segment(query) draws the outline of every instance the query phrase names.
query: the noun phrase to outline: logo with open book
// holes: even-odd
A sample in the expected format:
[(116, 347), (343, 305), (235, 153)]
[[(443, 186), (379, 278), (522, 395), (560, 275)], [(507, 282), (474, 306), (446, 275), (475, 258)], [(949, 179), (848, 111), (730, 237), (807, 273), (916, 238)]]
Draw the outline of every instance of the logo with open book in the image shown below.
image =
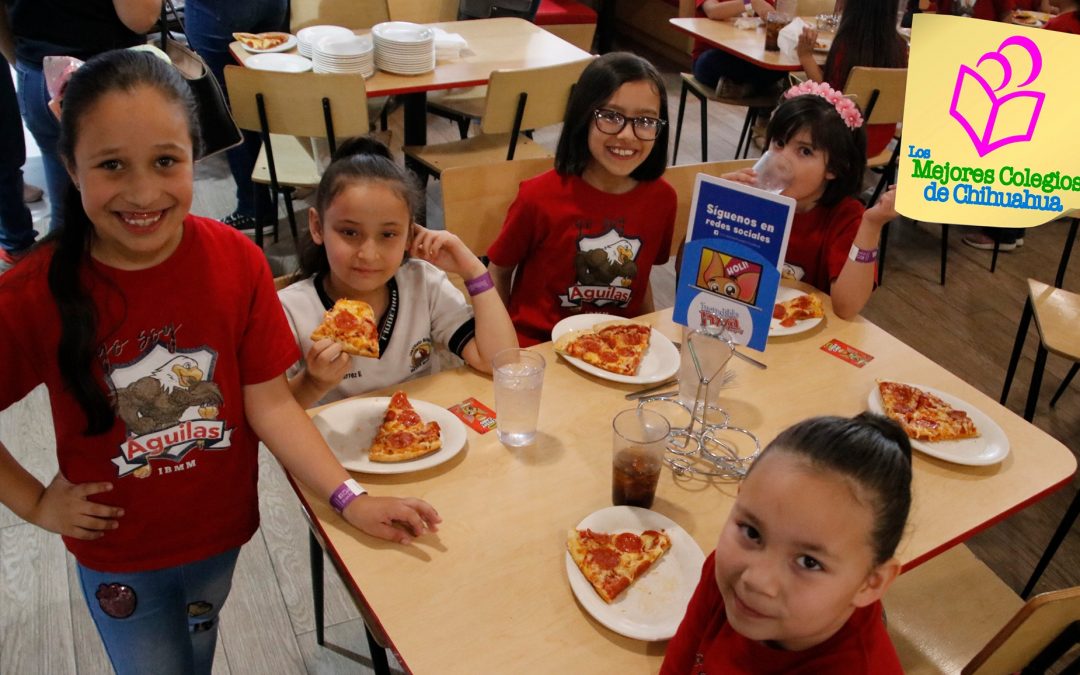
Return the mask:
[[(1031, 141), (1045, 98), (1046, 93), (1025, 88), (1037, 79), (1042, 69), (1043, 61), (1041, 52), (1031, 39), (1017, 35), (1005, 39), (996, 51), (984, 53), (973, 68), (967, 65), (960, 65), (950, 107), (950, 114), (966, 131), (980, 157), (1008, 144)], [(988, 74), (1000, 70), (1000, 81), (995, 88), (977, 69), (985, 64), (994, 64), (987, 67)], [(1015, 75), (1022, 75), (1026, 70), (1026, 77), (1018, 84), (1010, 86)]]

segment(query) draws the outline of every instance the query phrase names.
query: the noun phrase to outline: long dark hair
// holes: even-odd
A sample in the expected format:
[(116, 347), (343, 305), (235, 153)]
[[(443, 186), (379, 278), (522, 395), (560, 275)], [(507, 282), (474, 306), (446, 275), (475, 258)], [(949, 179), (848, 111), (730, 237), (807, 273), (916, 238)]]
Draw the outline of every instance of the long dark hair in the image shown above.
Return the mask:
[[(323, 175), (317, 190), (315, 209), (322, 224), (329, 206), (340, 193), (352, 184), (367, 181), (377, 181), (386, 185), (397, 194), (408, 207), (411, 218), (416, 219), (422, 204), (423, 196), (413, 175), (393, 161), (391, 153), (383, 143), (368, 137), (357, 137), (344, 142), (333, 155), (332, 162)], [(325, 248), (313, 240), (309, 230), (305, 230), (298, 247), (300, 274), (304, 278), (329, 272), (329, 263)], [(411, 227), (408, 234), (411, 242)]]
[(870, 413), (863, 413), (853, 418), (824, 416), (807, 419), (784, 430), (766, 447), (757, 461), (770, 452), (783, 451), (806, 459), (812, 467), (836, 472), (855, 482), (869, 498), (874, 522), (871, 539), (876, 566), (892, 557), (903, 534), (910, 509), (912, 472), (910, 441), (900, 426), (888, 418)]
[[(97, 363), (95, 349), (98, 336), (98, 320), (97, 311), (81, 276), (88, 265), (94, 226), (84, 210), (79, 192), (70, 184), (62, 205), (64, 216), (63, 226), (45, 241), (55, 241), (55, 248), (48, 270), (48, 285), (59, 312), (60, 332), (57, 356), (61, 377), (87, 418), (86, 435), (103, 434), (113, 426), (115, 415), (110, 398), (94, 375), (93, 364)], [(75, 167), (74, 149), (82, 132), (80, 121), (106, 94), (119, 91), (132, 92), (141, 87), (153, 87), (168, 99), (182, 106), (187, 114), (194, 152), (199, 149), (199, 130), (194, 100), (187, 84), (173, 67), (152, 54), (128, 50), (119, 50), (104, 53), (88, 60), (70, 79), (63, 93), (58, 152), (69, 167)]]
[(896, 30), (898, 6), (898, 0), (853, 0), (845, 3), (842, 16), (823, 70), (826, 80), (838, 91), (844, 87), (851, 69), (856, 66), (869, 67), (896, 68), (907, 66), (907, 45)]
[(659, 115), (664, 122), (650, 154), (629, 176), (635, 180), (644, 181), (654, 180), (661, 177), (666, 167), (669, 130), (666, 88), (660, 74), (650, 62), (639, 56), (626, 52), (612, 52), (593, 60), (582, 73), (569, 99), (563, 128), (557, 146), (554, 167), (561, 176), (582, 175), (589, 163), (591, 157), (588, 146), (588, 136), (594, 120), (593, 112), (607, 103), (622, 85), (629, 82), (648, 81), (657, 89), (660, 104)]
[(866, 166), (866, 142), (865, 125), (853, 130), (849, 128), (831, 103), (822, 97), (810, 93), (789, 99), (778, 106), (769, 122), (766, 132), (767, 148), (775, 139), (785, 144), (796, 134), (805, 128), (810, 134), (812, 147), (825, 151), (827, 158), (827, 170), (836, 177), (829, 180), (819, 202), (824, 206), (832, 206), (840, 202), (843, 198), (859, 192)]

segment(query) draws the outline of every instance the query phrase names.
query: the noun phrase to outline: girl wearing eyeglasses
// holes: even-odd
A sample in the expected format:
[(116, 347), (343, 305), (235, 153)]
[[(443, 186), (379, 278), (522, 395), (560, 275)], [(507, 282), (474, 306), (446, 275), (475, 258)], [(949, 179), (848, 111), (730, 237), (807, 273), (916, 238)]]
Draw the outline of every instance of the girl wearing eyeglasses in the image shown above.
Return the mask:
[(616, 52), (599, 57), (584, 70), (570, 98), (552, 170), (522, 183), (499, 236), (488, 251), (490, 273), (499, 293), (508, 308), (522, 347), (549, 340), (552, 327), (563, 318), (580, 313), (602, 313), (631, 317), (654, 310), (648, 279), (653, 265), (663, 265), (669, 258), (676, 206), (675, 190), (661, 178), (666, 166), (668, 114), (665, 84), (651, 63), (631, 53)]

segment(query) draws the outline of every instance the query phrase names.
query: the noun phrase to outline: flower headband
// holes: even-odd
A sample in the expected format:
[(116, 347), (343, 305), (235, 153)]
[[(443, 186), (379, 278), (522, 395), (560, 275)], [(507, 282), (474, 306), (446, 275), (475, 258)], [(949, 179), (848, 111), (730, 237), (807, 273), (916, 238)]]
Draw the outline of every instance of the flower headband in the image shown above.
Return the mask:
[(863, 125), (863, 118), (855, 103), (840, 92), (832, 88), (828, 83), (807, 80), (789, 89), (782, 95), (786, 100), (803, 95), (814, 95), (823, 98), (834, 107), (847, 127), (853, 130), (857, 129)]

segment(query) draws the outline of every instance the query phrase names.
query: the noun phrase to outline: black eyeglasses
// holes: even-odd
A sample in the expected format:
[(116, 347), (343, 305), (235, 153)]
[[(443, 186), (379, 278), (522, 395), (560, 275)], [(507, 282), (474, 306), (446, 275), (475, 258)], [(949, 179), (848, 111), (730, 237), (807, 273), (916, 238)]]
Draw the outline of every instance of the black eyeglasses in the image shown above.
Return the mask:
[(627, 123), (631, 123), (634, 135), (639, 139), (645, 141), (655, 141), (667, 122), (657, 118), (645, 116), (628, 117), (616, 111), (601, 108), (594, 111), (594, 119), (596, 128), (603, 133), (610, 135), (616, 135), (624, 129)]

